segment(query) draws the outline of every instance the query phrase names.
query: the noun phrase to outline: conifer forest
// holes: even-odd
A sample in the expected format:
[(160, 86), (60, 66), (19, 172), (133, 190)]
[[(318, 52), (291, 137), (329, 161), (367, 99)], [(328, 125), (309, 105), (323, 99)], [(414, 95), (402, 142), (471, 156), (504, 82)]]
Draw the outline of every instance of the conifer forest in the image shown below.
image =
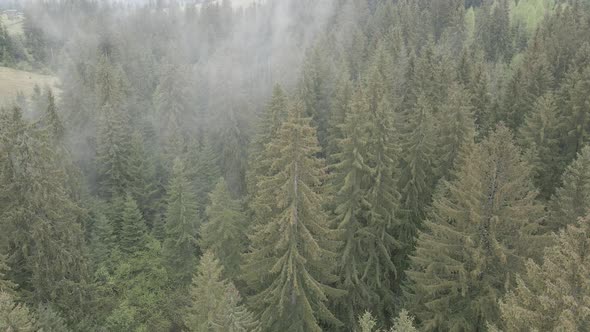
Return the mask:
[(590, 331), (590, 0), (0, 0), (0, 332), (467, 332)]

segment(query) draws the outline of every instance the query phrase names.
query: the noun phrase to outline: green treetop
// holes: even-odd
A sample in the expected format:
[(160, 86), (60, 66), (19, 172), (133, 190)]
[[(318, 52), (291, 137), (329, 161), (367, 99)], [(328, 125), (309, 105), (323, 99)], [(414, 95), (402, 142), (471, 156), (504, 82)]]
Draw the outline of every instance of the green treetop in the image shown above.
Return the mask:
[(192, 303), (185, 316), (185, 323), (191, 332), (207, 332), (211, 331), (220, 332), (245, 332), (256, 331), (258, 323), (252, 314), (242, 305), (240, 296), (236, 288), (229, 282), (222, 277), (223, 267), (212, 252), (207, 251), (202, 257), (196, 273), (193, 279), (191, 290)]
[(221, 262), (228, 276), (234, 278), (238, 276), (241, 255), (245, 250), (247, 242), (246, 233), (247, 224), (245, 215), (242, 208), (241, 202), (232, 198), (227, 188), (225, 181), (221, 178), (213, 191), (210, 195), (210, 203), (206, 210), (207, 217), (207, 221), (202, 225), (200, 233), (200, 244), (203, 251), (208, 250), (212, 251)]
[(458, 166), (454, 180), (446, 182), (433, 203), (433, 211), (426, 225), (426, 230), (420, 234), (408, 275), (407, 301), (419, 320), (424, 331), (463, 330), (473, 331), (482, 330), (487, 322), (496, 322), (499, 317), (498, 299), (503, 295), (504, 286), (510, 273), (521, 270), (524, 258), (534, 246), (531, 240), (536, 228), (537, 219), (542, 215), (542, 207), (535, 202), (536, 193), (531, 181), (530, 169), (513, 141), (510, 130), (500, 125), (488, 138), (471, 150)]
[(168, 189), (167, 196), (166, 222), (165, 226), (166, 236), (163, 247), (164, 256), (172, 282), (181, 287), (187, 287), (190, 283), (191, 277), (194, 272), (196, 265), (197, 243), (197, 231), (199, 226), (199, 222), (196, 205), (196, 199), (192, 190), (192, 186), (186, 175), (185, 164), (179, 159), (175, 159), (172, 175)]
[(266, 210), (262, 219), (257, 218), (251, 237), (252, 244), (243, 269), (249, 285), (256, 293), (251, 298), (253, 307), (258, 311), (263, 329), (287, 331), (321, 331), (320, 322), (333, 325), (340, 325), (338, 321), (327, 307), (327, 300), (343, 292), (330, 287), (338, 279), (333, 274), (335, 260), (334, 253), (336, 234), (329, 228), (325, 212), (322, 209), (324, 168), (322, 160), (315, 156), (320, 150), (314, 128), (310, 126), (310, 119), (304, 117), (302, 107), (296, 103), (291, 109), (287, 120), (282, 126), (276, 139), (267, 146), (269, 158), (273, 158), (270, 175), (261, 177), (258, 183), (258, 193), (254, 199), (257, 207)]
[(559, 124), (556, 101), (552, 94), (547, 94), (538, 98), (531, 113), (526, 115), (524, 124), (519, 131), (520, 141), (525, 148), (529, 149), (530, 161), (535, 177), (535, 184), (540, 188), (541, 196), (546, 199), (550, 197), (558, 184), (560, 175), (562, 171), (562, 158), (558, 157), (560, 150)]
[(121, 215), (121, 228), (118, 240), (119, 248), (123, 254), (134, 256), (133, 255), (140, 253), (146, 249), (148, 241), (147, 228), (144, 220), (136, 202), (130, 194), (127, 194), (122, 207), (123, 209)]
[(577, 221), (573, 221), (556, 235), (554, 235), (555, 245), (546, 249), (542, 265), (537, 264), (533, 260), (529, 260), (526, 265), (526, 273), (517, 278), (517, 285), (515, 289), (507, 294), (500, 302), (502, 321), (500, 325), (507, 331), (587, 331), (590, 327), (590, 219), (586, 217)]
[(562, 176), (562, 187), (557, 189), (556, 193), (552, 198), (549, 204), (550, 215), (549, 216), (549, 229), (553, 231), (557, 231), (561, 228), (565, 228), (570, 223), (580, 217), (586, 216), (590, 211), (590, 146), (585, 146), (578, 155), (578, 156), (566, 170)]

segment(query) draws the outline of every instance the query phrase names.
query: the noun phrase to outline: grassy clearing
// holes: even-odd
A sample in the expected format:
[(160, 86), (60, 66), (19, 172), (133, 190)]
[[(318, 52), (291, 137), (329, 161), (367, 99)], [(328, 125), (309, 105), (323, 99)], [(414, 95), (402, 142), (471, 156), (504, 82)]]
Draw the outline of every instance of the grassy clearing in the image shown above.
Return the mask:
[(5, 67), (0, 67), (0, 105), (11, 103), (14, 99), (19, 91), (22, 91), (28, 97), (33, 91), (35, 84), (37, 84), (41, 87), (48, 85), (55, 89), (58, 82), (57, 78), (53, 76), (37, 74), (31, 72), (23, 71)]

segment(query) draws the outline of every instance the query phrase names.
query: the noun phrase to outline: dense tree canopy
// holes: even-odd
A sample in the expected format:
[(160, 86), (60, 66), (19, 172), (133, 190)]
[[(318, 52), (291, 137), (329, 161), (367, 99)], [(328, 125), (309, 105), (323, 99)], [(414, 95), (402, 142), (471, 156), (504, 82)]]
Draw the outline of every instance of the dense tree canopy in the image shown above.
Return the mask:
[[(49, 332), (274, 331), (580, 331), (589, 330), (587, 245), (590, 201), (590, 5), (587, 0), (430, 0), (132, 1), (0, 1), (0, 145), (0, 330)], [(35, 85), (36, 77), (45, 77), (50, 86)]]

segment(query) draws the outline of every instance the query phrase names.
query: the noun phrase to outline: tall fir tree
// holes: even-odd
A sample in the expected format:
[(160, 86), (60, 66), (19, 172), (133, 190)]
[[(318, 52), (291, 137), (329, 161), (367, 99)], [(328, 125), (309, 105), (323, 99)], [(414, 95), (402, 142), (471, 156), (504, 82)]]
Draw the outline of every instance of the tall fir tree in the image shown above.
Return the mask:
[(227, 187), (225, 180), (221, 178), (213, 191), (210, 195), (210, 203), (206, 210), (207, 220), (203, 223), (200, 233), (200, 246), (203, 251), (209, 250), (219, 259), (224, 268), (226, 275), (233, 280), (239, 276), (239, 268), (241, 261), (241, 255), (245, 251), (247, 244), (246, 229), (247, 231), (247, 221), (241, 202), (232, 198)]
[(46, 122), (46, 126), (49, 128), (50, 134), (54, 140), (58, 142), (62, 142), (65, 137), (65, 128), (58, 111), (56, 104), (54, 95), (52, 90), (48, 88), (47, 94), (48, 104), (46, 110), (44, 114), (44, 122)]
[(434, 151), (436, 144), (434, 134), (436, 129), (432, 109), (428, 104), (424, 97), (420, 96), (415, 108), (407, 111), (401, 137), (402, 146), (401, 171), (399, 181), (399, 190), (401, 194), (401, 207), (404, 220), (400, 226), (397, 238), (404, 245), (402, 257), (403, 271), (407, 264), (405, 257), (412, 251), (417, 233), (420, 228), (426, 212), (426, 207), (430, 204), (435, 178), (435, 168), (436, 156)]
[(499, 318), (498, 300), (503, 294), (506, 283), (511, 282), (510, 274), (521, 269), (524, 257), (529, 257), (533, 237), (538, 229), (538, 221), (544, 210), (535, 201), (536, 192), (532, 184), (529, 167), (515, 145), (510, 130), (500, 125), (486, 140), (471, 149), (458, 168), (453, 181), (446, 182), (434, 201), (432, 214), (426, 224), (426, 230), (420, 234), (415, 252), (411, 259), (411, 267), (407, 273), (409, 281), (406, 294), (408, 303), (425, 331), (454, 330), (480, 331), (484, 329), (486, 322), (496, 322)]
[(436, 168), (439, 177), (448, 177), (453, 168), (461, 150), (464, 145), (473, 144), (475, 136), (475, 128), (470, 100), (470, 96), (467, 90), (460, 85), (452, 82), (449, 88), (449, 94), (447, 102), (442, 106), (441, 111), (437, 116), (438, 125), (436, 129), (438, 138), (437, 145), (437, 161)]
[(493, 101), (491, 92), (490, 91), (490, 78), (486, 70), (485, 63), (482, 56), (475, 57), (476, 58), (473, 70), (468, 82), (465, 86), (469, 91), (474, 114), (474, 119), (476, 126), (478, 137), (484, 137), (493, 127), (494, 120), (491, 106)]
[(529, 150), (530, 162), (533, 168), (535, 179), (535, 183), (538, 187), (542, 198), (547, 199), (551, 196), (558, 184), (563, 162), (560, 156), (560, 126), (557, 107), (555, 100), (552, 94), (549, 93), (537, 99), (535, 103), (533, 111), (525, 117), (525, 121), (519, 132), (520, 141), (523, 147)]
[(190, 331), (199, 332), (215, 331), (224, 332), (243, 332), (256, 331), (258, 323), (252, 314), (240, 303), (241, 299), (237, 290), (233, 284), (222, 277), (223, 267), (219, 261), (211, 251), (207, 251), (202, 257), (198, 268), (193, 280), (191, 291), (192, 302), (185, 315), (185, 323)]
[(125, 99), (127, 95), (128, 82), (126, 80), (123, 70), (113, 62), (111, 57), (107, 54), (103, 54), (98, 61), (94, 75), (95, 80), (94, 85), (95, 85), (98, 107), (103, 107), (108, 104), (115, 108), (124, 107)]
[(128, 164), (129, 181), (127, 190), (133, 197), (136, 201), (141, 211), (144, 218), (149, 224), (153, 226), (153, 220), (161, 208), (160, 207), (159, 197), (161, 197), (157, 179), (155, 162), (153, 157), (149, 155), (149, 151), (144, 146), (144, 137), (139, 131), (135, 131), (131, 136), (131, 141), (129, 145)]
[(355, 93), (350, 111), (342, 127), (344, 139), (340, 140), (341, 155), (336, 157), (341, 161), (333, 167), (336, 171), (336, 180), (334, 185), (337, 191), (335, 206), (336, 221), (344, 235), (343, 239), (345, 247), (339, 260), (342, 287), (348, 291), (348, 295), (342, 302), (345, 309), (343, 316), (351, 325), (356, 323), (355, 314), (359, 309), (368, 308), (378, 313), (380, 318), (388, 316), (394, 306), (394, 287), (398, 274), (392, 258), (399, 246), (394, 237), (394, 232), (398, 223), (397, 216), (400, 196), (397, 190), (397, 169), (399, 149), (395, 128), (393, 108), (386, 93), (391, 61), (379, 48), (371, 65), (364, 87)]
[(58, 309), (68, 313), (65, 318), (70, 322), (81, 319), (87, 308), (86, 295), (88, 275), (84, 237), (78, 218), (81, 208), (70, 198), (64, 185), (66, 176), (60, 166), (59, 157), (51, 147), (47, 131), (43, 128), (38, 128), (24, 119), (20, 109), (15, 108), (10, 112), (0, 113), (0, 148), (4, 151), (0, 156), (0, 202), (0, 225), (10, 236), (7, 241), (8, 264), (10, 268), (9, 278), (18, 285), (22, 296), (32, 303), (53, 302)]
[(186, 169), (187, 175), (193, 186), (192, 191), (196, 194), (197, 209), (201, 218), (205, 218), (205, 209), (209, 202), (209, 194), (214, 188), (221, 175), (221, 171), (218, 162), (218, 157), (210, 139), (206, 135), (201, 142), (194, 142), (190, 147), (187, 157), (187, 164), (192, 166)]
[(57, 107), (55, 97), (51, 88), (47, 88), (46, 94), (47, 100), (47, 105), (40, 117), (38, 125), (46, 131), (48, 136), (50, 146), (56, 155), (56, 160), (58, 164), (65, 176), (64, 183), (67, 193), (73, 200), (79, 203), (82, 190), (83, 179), (79, 168), (73, 161), (68, 142), (66, 140), (67, 136), (67, 132), (65, 127), (65, 123), (62, 119), (61, 112)]
[(548, 229), (552, 231), (557, 231), (564, 228), (570, 223), (590, 213), (590, 147), (586, 146), (581, 151), (571, 165), (567, 167), (562, 176), (562, 186), (556, 190), (555, 194), (550, 201), (548, 205), (549, 208)]
[(98, 170), (98, 175), (100, 183), (100, 192), (104, 198), (109, 199), (124, 196), (128, 189), (131, 180), (129, 172), (131, 171), (129, 157), (131, 150), (131, 134), (129, 120), (128, 116), (125, 110), (113, 107), (111, 104), (105, 104), (101, 111), (101, 117), (99, 126), (97, 156)]
[(89, 246), (90, 253), (96, 270), (103, 264), (109, 265), (112, 251), (115, 244), (116, 244), (114, 231), (111, 223), (104, 214), (100, 213), (96, 218), (93, 225)]
[(335, 154), (339, 152), (338, 143), (339, 141), (344, 138), (342, 126), (343, 126), (347, 115), (350, 111), (354, 90), (349, 71), (347, 70), (346, 66), (342, 65), (340, 71), (341, 73), (336, 85), (331, 106), (331, 112), (328, 125), (328, 140), (327, 155), (329, 163), (335, 162)]
[(250, 287), (255, 293), (251, 298), (253, 308), (259, 313), (262, 329), (289, 331), (321, 331), (320, 324), (336, 326), (340, 323), (326, 306), (328, 299), (344, 293), (330, 286), (338, 279), (333, 274), (335, 259), (336, 234), (329, 227), (326, 215), (322, 209), (324, 172), (323, 161), (315, 156), (320, 150), (315, 131), (310, 125), (310, 119), (304, 116), (302, 106), (298, 103), (291, 106), (288, 118), (282, 126), (276, 139), (267, 146), (269, 158), (273, 158), (270, 175), (263, 176), (258, 183), (258, 194), (255, 198), (256, 206), (264, 211), (257, 220), (250, 238), (252, 244), (243, 267), (244, 275)]
[(328, 123), (330, 115), (330, 101), (329, 97), (331, 93), (331, 73), (325, 50), (318, 46), (309, 51), (306, 57), (303, 66), (303, 70), (300, 85), (300, 96), (307, 116), (311, 117), (315, 128), (317, 128), (317, 135), (321, 148), (325, 149), (327, 145), (328, 127)]
[(512, 47), (513, 43), (510, 28), (510, 3), (506, 0), (502, 0), (497, 2), (483, 2), (480, 18), (482, 23), (478, 25), (479, 31), (477, 32), (478, 38), (481, 42), (482, 46), (486, 53), (486, 59), (493, 62), (508, 61), (512, 58), (513, 52)]
[(190, 77), (190, 71), (182, 65), (174, 63), (166, 63), (161, 66), (157, 85), (154, 90), (153, 99), (154, 108), (155, 112), (154, 117), (154, 121), (158, 123), (160, 143), (162, 148), (162, 152), (165, 158), (164, 163), (167, 171), (171, 171), (175, 158), (180, 157), (184, 154), (185, 146), (185, 142), (188, 138), (190, 129), (197, 126), (196, 117), (196, 113), (191, 106), (195, 102), (190, 91), (192, 84)]
[(365, 262), (364, 247), (367, 241), (372, 241), (363, 230), (367, 227), (367, 212), (370, 207), (368, 201), (368, 189), (371, 183), (371, 168), (365, 159), (370, 125), (367, 120), (368, 109), (361, 91), (357, 90), (353, 99), (351, 112), (347, 115), (342, 129), (344, 138), (339, 141), (340, 153), (335, 156), (340, 161), (332, 167), (335, 174), (332, 186), (335, 188), (334, 213), (338, 228), (343, 234), (342, 238), (344, 246), (339, 252), (338, 271), (341, 287), (347, 291), (347, 296), (342, 299), (343, 312), (342, 316), (349, 320), (353, 318), (358, 308), (365, 308), (376, 296), (362, 277)]
[(166, 330), (170, 328), (170, 322), (166, 310), (165, 302), (167, 298), (166, 288), (169, 284), (166, 272), (160, 263), (161, 251), (160, 245), (148, 234), (146, 225), (138, 206), (131, 194), (127, 194), (122, 205), (121, 220), (121, 233), (118, 238), (118, 253), (112, 258), (116, 264), (112, 278), (115, 286), (114, 290), (117, 302), (104, 322), (104, 326), (111, 331), (121, 332), (125, 331), (158, 330)]
[(508, 82), (504, 96), (502, 100), (502, 106), (500, 114), (496, 114), (496, 122), (503, 121), (513, 130), (517, 130), (522, 124), (526, 115), (529, 114), (534, 103), (535, 98), (528, 91), (523, 71), (519, 67)]
[(590, 243), (590, 219), (587, 217), (571, 222), (554, 237), (555, 244), (545, 250), (543, 261), (541, 265), (531, 260), (527, 261), (525, 273), (517, 278), (517, 286), (500, 301), (502, 320), (498, 325), (508, 331), (582, 331), (590, 329), (590, 257), (589, 253)]
[(265, 155), (266, 149), (266, 145), (270, 143), (277, 135), (282, 123), (286, 118), (288, 98), (280, 85), (275, 85), (271, 99), (269, 104), (261, 115), (258, 124), (257, 131), (252, 143), (249, 157), (250, 161), (247, 177), (248, 190), (249, 196), (254, 198), (256, 189), (256, 179), (260, 176), (267, 174), (270, 168), (269, 159)]
[(236, 197), (242, 196), (246, 190), (246, 185), (247, 151), (246, 149), (248, 140), (245, 131), (245, 127), (244, 119), (231, 107), (227, 114), (222, 128), (219, 133), (218, 141), (220, 154), (220, 164), (222, 173), (227, 182), (231, 192)]
[(146, 248), (149, 240), (148, 237), (146, 224), (136, 202), (131, 194), (127, 194), (122, 205), (120, 233), (118, 237), (118, 247), (123, 254), (130, 256), (143, 252)]
[(185, 288), (189, 286), (191, 278), (196, 266), (197, 244), (197, 234), (199, 226), (199, 220), (197, 212), (195, 195), (192, 191), (192, 186), (186, 175), (186, 171), (184, 163), (178, 157), (174, 162), (173, 172), (167, 192), (166, 224), (165, 225), (166, 236), (163, 247), (163, 253), (170, 277), (171, 282), (178, 288)]
[(568, 162), (574, 158), (589, 141), (588, 136), (588, 132), (590, 128), (590, 117), (587, 116), (590, 114), (590, 96), (587, 92), (590, 88), (590, 63), (584, 67), (572, 69), (561, 86), (558, 105), (561, 111), (560, 119), (562, 138), (561, 143), (564, 147), (565, 151), (562, 153), (566, 162)]

